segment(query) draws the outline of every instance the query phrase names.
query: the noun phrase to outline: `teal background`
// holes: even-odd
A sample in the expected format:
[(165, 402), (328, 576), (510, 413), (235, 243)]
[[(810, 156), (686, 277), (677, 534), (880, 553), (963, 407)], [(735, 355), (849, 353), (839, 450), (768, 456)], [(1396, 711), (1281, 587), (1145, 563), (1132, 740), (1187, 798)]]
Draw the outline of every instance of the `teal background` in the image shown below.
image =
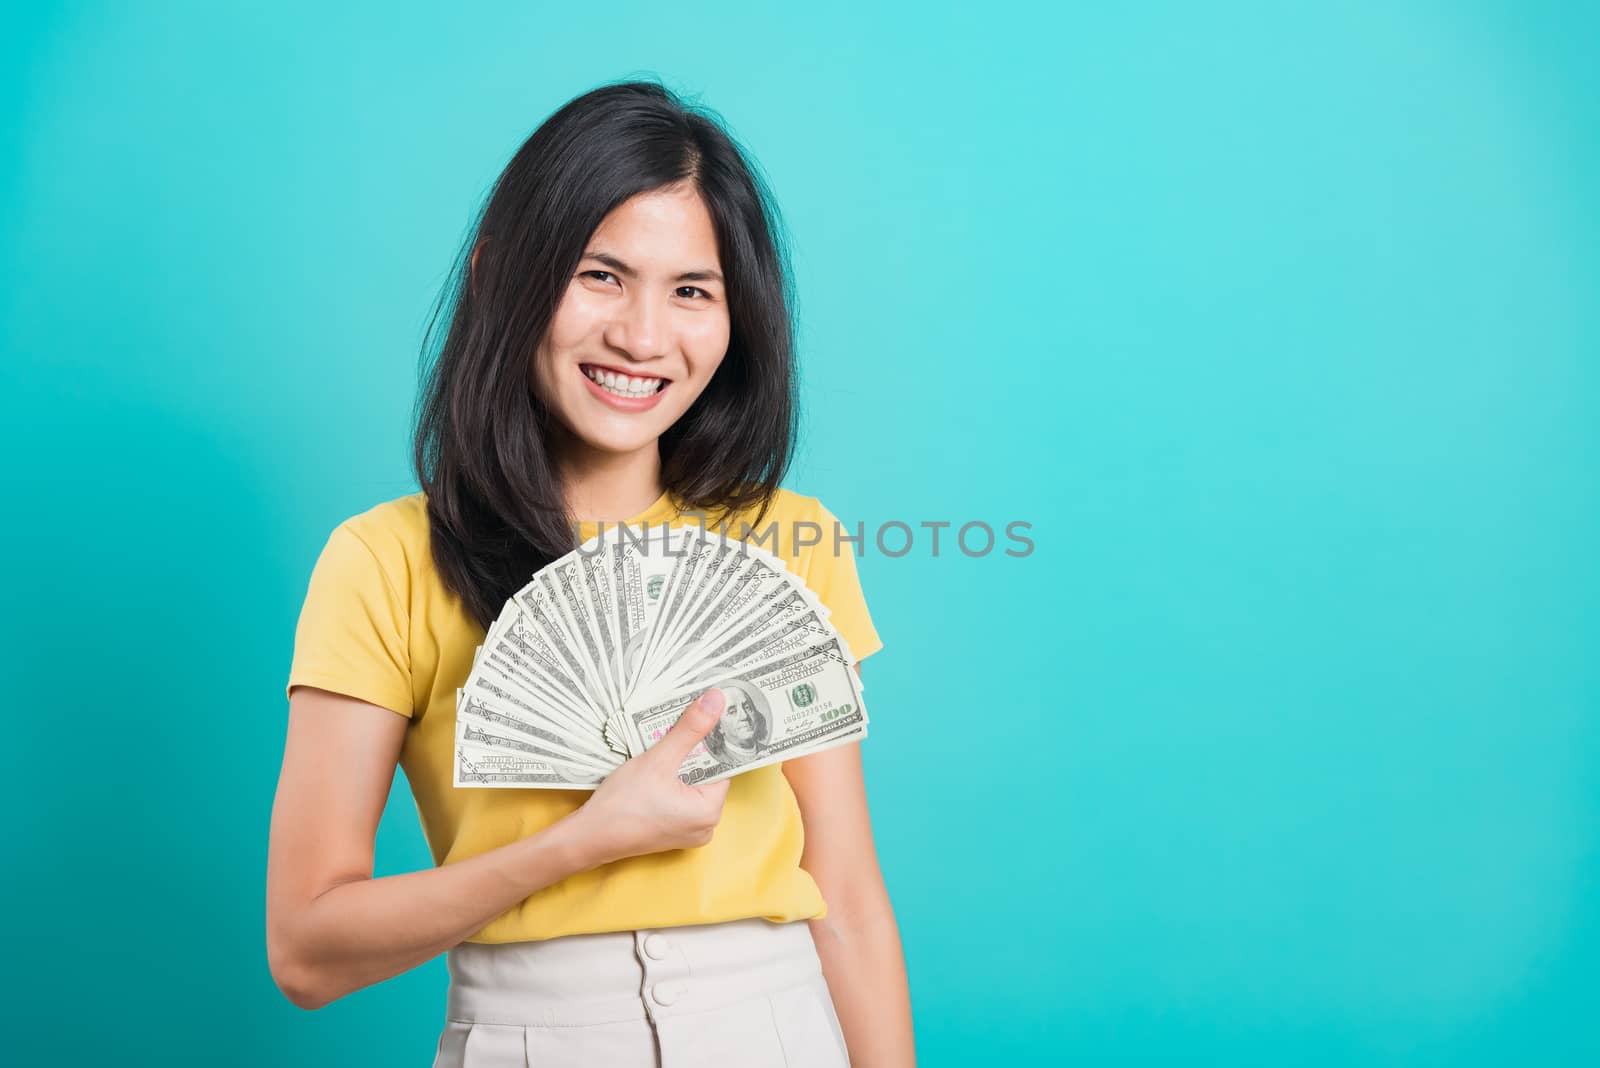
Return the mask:
[[(1027, 558), (868, 554), (859, 569), (886, 648), (865, 665), (875, 726), (864, 749), (881, 854), (906, 943), (922, 1064), (1579, 1065), (1600, 1059), (1594, 992), (1600, 979), (1600, 506), (1596, 498), (1600, 396), (1600, 87), (1589, 64), (1600, 27), (1593, 5), (1543, 3), (999, 5), (477, 5), (144, 3), (15, 7), (0, 17), (0, 374), (10, 721), (3, 748), (6, 1047), (12, 1063), (427, 1064), (443, 1017), (442, 960), (308, 1014), (273, 988), (263, 951), (263, 872), (294, 624), (314, 556), (340, 519), (413, 488), (405, 451), (422, 325), (472, 211), (518, 143), (563, 100), (610, 78), (649, 73), (717, 108), (766, 169), (794, 237), (808, 418), (793, 484), (850, 521), (1030, 521), (1037, 549)], [(403, 776), (380, 831), (380, 874), (429, 864)]]

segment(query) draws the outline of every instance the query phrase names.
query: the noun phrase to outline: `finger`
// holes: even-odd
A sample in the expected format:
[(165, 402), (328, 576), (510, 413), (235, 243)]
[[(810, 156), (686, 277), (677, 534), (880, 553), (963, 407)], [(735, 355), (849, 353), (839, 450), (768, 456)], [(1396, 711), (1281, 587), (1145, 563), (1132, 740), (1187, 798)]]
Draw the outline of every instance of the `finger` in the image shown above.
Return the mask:
[(726, 702), (725, 696), (720, 689), (714, 688), (701, 694), (684, 712), (673, 726), (650, 751), (660, 753), (657, 759), (669, 761), (675, 769), (694, 747), (706, 736), (719, 720)]
[(724, 801), (731, 785), (731, 779), (724, 779), (716, 782), (699, 785), (694, 788), (700, 795), (720, 808)]

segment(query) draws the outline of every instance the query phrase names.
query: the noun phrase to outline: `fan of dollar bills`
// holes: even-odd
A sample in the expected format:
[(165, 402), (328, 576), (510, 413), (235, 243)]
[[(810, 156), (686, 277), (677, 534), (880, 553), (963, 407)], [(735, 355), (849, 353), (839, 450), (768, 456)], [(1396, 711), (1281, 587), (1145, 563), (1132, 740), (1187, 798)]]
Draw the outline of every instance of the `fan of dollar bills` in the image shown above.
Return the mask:
[(509, 600), (477, 651), (469, 677), (457, 696), (455, 786), (593, 789), (623, 761), (653, 745), (702, 691), (718, 686), (728, 698), (720, 721), (680, 766), (680, 780), (701, 784), (861, 739), (868, 722), (852, 654), (829, 620), (829, 610), (781, 560), (760, 547), (696, 526), (613, 527), (547, 566)]

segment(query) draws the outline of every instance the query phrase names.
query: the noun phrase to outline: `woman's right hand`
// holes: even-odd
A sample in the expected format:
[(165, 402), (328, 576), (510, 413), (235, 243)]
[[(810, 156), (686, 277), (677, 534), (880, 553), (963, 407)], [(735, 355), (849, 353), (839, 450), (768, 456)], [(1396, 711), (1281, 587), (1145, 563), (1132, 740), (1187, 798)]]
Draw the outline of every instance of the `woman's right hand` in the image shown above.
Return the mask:
[(626, 761), (608, 776), (573, 816), (586, 824), (584, 835), (595, 851), (599, 863), (671, 849), (697, 847), (709, 842), (719, 821), (730, 780), (690, 787), (677, 778), (681, 763), (719, 721), (727, 698), (715, 687), (701, 694), (657, 743), (643, 753)]

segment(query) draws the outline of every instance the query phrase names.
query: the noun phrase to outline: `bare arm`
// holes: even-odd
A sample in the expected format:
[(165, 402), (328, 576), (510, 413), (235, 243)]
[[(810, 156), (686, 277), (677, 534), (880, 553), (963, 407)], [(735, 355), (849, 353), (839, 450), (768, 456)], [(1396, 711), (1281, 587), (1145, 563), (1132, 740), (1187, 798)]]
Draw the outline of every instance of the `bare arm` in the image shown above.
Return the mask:
[(688, 715), (648, 752), (619, 768), (581, 809), (545, 829), (476, 857), (429, 870), (372, 878), (374, 839), (409, 720), (389, 710), (336, 693), (300, 686), (292, 694), (284, 758), (273, 809), (267, 873), (267, 943), (269, 967), (279, 988), (296, 1005), (310, 1010), (423, 963), (464, 940), (525, 897), (572, 874), (628, 855), (705, 844), (718, 821), (728, 784), (687, 788), (675, 776), (683, 757), (717, 720), (717, 714)]
[(897, 924), (882, 876), (874, 845), (860, 759), (860, 745), (840, 747), (787, 762), (782, 766), (801, 810), (806, 837), (800, 865), (816, 880), (827, 904), (827, 915), (810, 923), (826, 978), (846, 1039), (852, 1064), (864, 1068), (901, 1068), (915, 1063), (911, 1009), (904, 959)]

